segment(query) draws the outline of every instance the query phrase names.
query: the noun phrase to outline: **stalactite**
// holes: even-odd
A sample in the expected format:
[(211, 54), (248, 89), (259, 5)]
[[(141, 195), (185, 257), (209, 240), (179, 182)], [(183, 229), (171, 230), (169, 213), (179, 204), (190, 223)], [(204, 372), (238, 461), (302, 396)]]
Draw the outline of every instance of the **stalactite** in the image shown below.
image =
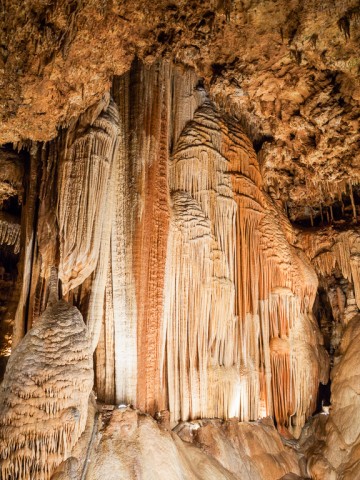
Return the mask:
[(19, 275), (22, 281), (22, 289), (14, 323), (14, 347), (30, 327), (37, 322), (45, 308), (47, 303), (50, 272), (52, 267), (58, 267), (64, 296), (68, 298), (73, 294), (68, 292), (77, 287), (93, 274), (93, 285), (88, 285), (89, 289), (84, 313), (88, 324), (94, 350), (99, 338), (108, 265), (106, 258), (109, 253), (112, 218), (114, 182), (111, 175), (115, 174), (113, 165), (118, 131), (118, 109), (108, 95), (89, 109), (67, 129), (61, 132), (58, 138), (47, 144), (33, 144), (30, 153), (30, 172), (23, 213), (24, 248), (20, 262), (21, 267)]
[(80, 284), (94, 271), (98, 262), (102, 235), (103, 224), (109, 216), (107, 201), (107, 192), (109, 188), (109, 181), (118, 130), (118, 113), (116, 105), (111, 99), (109, 105), (97, 104), (93, 120), (89, 122), (89, 111), (75, 127), (67, 132), (59, 167), (57, 220), (59, 225), (60, 253), (59, 276), (62, 282), (63, 294)]
[(351, 203), (353, 216), (353, 221), (356, 222), (357, 220), (357, 216), (356, 207), (354, 199), (353, 191), (351, 182), (349, 182), (349, 190)]
[(31, 271), (31, 279), (29, 290), (26, 325), (26, 330), (29, 330), (37, 321), (45, 309), (47, 305), (49, 280), (51, 269), (57, 265), (58, 261), (57, 257), (58, 247), (58, 229), (56, 219), (56, 205), (57, 199), (56, 178), (59, 153), (56, 141), (49, 144), (44, 144), (34, 145), (32, 149), (32, 161), (36, 162), (38, 170), (36, 173), (41, 174), (41, 178), (36, 185), (36, 198), (38, 202), (38, 206), (34, 217), (35, 223), (33, 226), (35, 233), (33, 245)]
[(104, 314), (104, 307), (106, 307), (105, 298), (106, 287), (110, 262), (111, 236), (112, 227), (115, 205), (115, 176), (116, 172), (115, 163), (115, 159), (111, 158), (111, 166), (107, 183), (107, 187), (104, 196), (104, 203), (103, 207), (106, 214), (102, 223), (102, 229), (100, 233), (98, 259), (92, 280), (87, 311), (87, 322), (93, 350), (95, 350), (99, 340), (101, 329), (101, 320)]
[(19, 253), (20, 249), (20, 241), (21, 227), (17, 219), (8, 214), (4, 212), (0, 212), (0, 245), (7, 245), (12, 246), (15, 254)]
[(273, 401), (275, 418), (276, 418), (280, 425), (285, 425), (288, 419), (293, 413), (293, 406), (295, 393), (292, 383), (293, 379), (291, 373), (290, 350), (290, 345), (288, 339), (283, 337), (281, 338), (275, 337), (270, 340), (271, 361), (272, 381)]
[(317, 234), (309, 235), (306, 231), (298, 234), (299, 243), (310, 259), (319, 275), (323, 277), (331, 275), (336, 266), (339, 268), (345, 278), (354, 284), (354, 288), (356, 303), (360, 309), (360, 288), (359, 267), (360, 237), (357, 229), (350, 229), (343, 231), (339, 231), (329, 228), (318, 230)]

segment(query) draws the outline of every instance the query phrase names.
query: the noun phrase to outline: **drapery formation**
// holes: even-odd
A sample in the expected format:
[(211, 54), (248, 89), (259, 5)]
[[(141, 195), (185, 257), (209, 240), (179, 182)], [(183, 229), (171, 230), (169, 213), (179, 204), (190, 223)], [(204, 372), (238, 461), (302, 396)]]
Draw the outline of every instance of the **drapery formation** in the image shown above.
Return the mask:
[[(164, 294), (168, 288), (165, 277), (170, 216), (170, 201), (168, 171), (171, 146), (177, 139), (188, 120), (191, 119), (203, 96), (202, 91), (196, 90), (197, 78), (193, 72), (175, 68), (171, 64), (163, 63), (148, 69), (136, 63), (128, 74), (114, 80), (112, 93), (120, 112), (120, 125), (119, 144), (116, 169), (116, 211), (113, 221), (111, 241), (111, 271), (108, 315), (104, 318), (103, 343), (98, 347), (97, 356), (103, 355), (109, 330), (113, 329), (114, 357), (106, 366), (106, 379), (109, 384), (115, 377), (114, 400), (118, 403), (134, 404), (151, 413), (167, 408), (167, 395), (161, 380), (163, 376), (161, 357), (164, 346), (163, 324)], [(105, 392), (100, 394), (105, 400), (110, 398)]]
[[(98, 341), (100, 324), (94, 320), (102, 315), (107, 266), (106, 257), (109, 253), (113, 184), (112, 179), (115, 148), (117, 139), (118, 119), (117, 108), (108, 95), (66, 130), (61, 132), (58, 138), (48, 144), (38, 146), (33, 145), (30, 152), (29, 177), (22, 217), (23, 247), (20, 272), (23, 278), (19, 302), (16, 313), (14, 325), (13, 346), (16, 346), (26, 330), (35, 324), (46, 306), (49, 288), (50, 271), (52, 267), (58, 268), (64, 299), (81, 306), (86, 300), (86, 317), (94, 349)], [(98, 287), (90, 290), (86, 288), (86, 282), (89, 278)], [(106, 268), (101, 265), (105, 262)]]
[(317, 288), (317, 278), (305, 255), (293, 246), (295, 236), (291, 226), (262, 190), (260, 169), (250, 141), (235, 122), (222, 116), (209, 101), (193, 73), (163, 63), (149, 68), (136, 64), (128, 74), (114, 81), (112, 95), (119, 108), (120, 118), (115, 195), (115, 214), (112, 225), (110, 261), (101, 339), (97, 351), (97, 376), (98, 394), (103, 400), (135, 405), (151, 413), (169, 408), (172, 422), (199, 417), (237, 417), (245, 421), (273, 413), (281, 425), (300, 427), (315, 407), (318, 382), (327, 380), (327, 359), (320, 345), (321, 337), (311, 312)]
[[(302, 425), (315, 406), (318, 380), (326, 381), (326, 367), (320, 372), (319, 363), (322, 352), (318, 345), (319, 337), (311, 333), (317, 330), (311, 312), (317, 288), (317, 279), (309, 263), (287, 240), (293, 241), (291, 227), (262, 191), (259, 167), (251, 144), (236, 123), (219, 115), (210, 102), (206, 102), (184, 129), (171, 158), (169, 179), (172, 203), (172, 211), (167, 260), (164, 325), (166, 332), (162, 370), (167, 372), (167, 384), (170, 410), (173, 420), (201, 417), (236, 417), (247, 420), (274, 413), (280, 425), (291, 425), (290, 417), (294, 416), (293, 425)], [(306, 362), (306, 369), (299, 368)]]

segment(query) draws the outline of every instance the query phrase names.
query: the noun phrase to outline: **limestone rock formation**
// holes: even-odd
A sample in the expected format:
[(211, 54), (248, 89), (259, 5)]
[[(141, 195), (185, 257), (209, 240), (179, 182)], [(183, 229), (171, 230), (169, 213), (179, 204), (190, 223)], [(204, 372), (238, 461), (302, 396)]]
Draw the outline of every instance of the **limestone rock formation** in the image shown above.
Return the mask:
[[(359, 425), (356, 412), (359, 406), (358, 372), (359, 356), (358, 342), (359, 338), (359, 268), (358, 261), (360, 249), (359, 232), (355, 227), (344, 229), (333, 227), (320, 229), (316, 234), (309, 231), (301, 232), (298, 236), (299, 242), (311, 259), (317, 271), (321, 282), (325, 284), (333, 317), (333, 322), (331, 335), (334, 358), (331, 376), (331, 410), (325, 425), (321, 422), (314, 425), (314, 434), (321, 438), (317, 448), (312, 447), (309, 456), (309, 474), (328, 479), (343, 478), (349, 480), (358, 478), (359, 448)], [(330, 281), (333, 274), (344, 281)]]
[(95, 480), (105, 477), (111, 480), (150, 479), (148, 478), (166, 479), (207, 480), (213, 478), (225, 480), (253, 480), (281, 478), (289, 473), (293, 473), (295, 478), (301, 478), (296, 453), (282, 444), (272, 423), (266, 420), (258, 423), (240, 423), (236, 421), (224, 422), (206, 420), (179, 425), (178, 433), (161, 429), (151, 417), (129, 409), (121, 409), (113, 411), (109, 424), (105, 427), (99, 444), (90, 457), (86, 476), (87, 480)]
[(89, 112), (80, 121), (74, 131), (68, 130), (65, 146), (60, 150), (60, 157), (58, 176), (58, 199), (57, 220), (59, 228), (60, 250), (59, 275), (64, 295), (70, 290), (79, 285), (94, 271), (98, 261), (106, 210), (111, 208), (111, 198), (108, 198), (108, 191), (111, 190), (110, 180), (118, 127), (118, 114), (116, 105), (111, 100), (109, 106), (100, 104), (94, 113), (94, 120), (89, 119)]
[(46, 1), (5, 1), (0, 10), (0, 213), (0, 380), (7, 365), (0, 391), (0, 478), (7, 480), (95, 480), (102, 478), (272, 479), (318, 478), (355, 480), (360, 460), (358, 409), (360, 394), (358, 386), (360, 284), (359, 43), (360, 10), (357, 1), (218, 0)]
[(24, 156), (19, 155), (11, 149), (2, 147), (0, 151), (0, 204), (2, 210), (4, 207), (4, 203), (13, 197), (17, 197), (21, 203), (23, 196), (24, 161)]
[(360, 355), (358, 347), (360, 338), (359, 325), (359, 314), (350, 321), (345, 330), (340, 347), (340, 356), (332, 372), (332, 411), (326, 426), (327, 442), (324, 452), (324, 456), (328, 461), (341, 475), (344, 480), (356, 479), (359, 474), (359, 448), (360, 424), (356, 421), (358, 410), (360, 406), (360, 399), (359, 380), (360, 376), (359, 363)]
[[(170, 168), (170, 188), (173, 193), (173, 225), (170, 229), (169, 250), (169, 284), (172, 288), (165, 319), (167, 332), (167, 368), (163, 369), (169, 372), (169, 393), (170, 409), (176, 420), (210, 416), (251, 420), (274, 413), (277, 421), (283, 425), (291, 425), (290, 417), (295, 416), (293, 425), (302, 424), (314, 405), (319, 378), (326, 383), (327, 369), (319, 370), (319, 357), (324, 358), (315, 335), (312, 340), (306, 332), (310, 327), (316, 329), (310, 313), (317, 285), (313, 270), (286, 240), (286, 232), (292, 231), (262, 191), (260, 174), (256, 158), (246, 137), (236, 124), (222, 119), (208, 102), (199, 110), (185, 129), (175, 149)], [(185, 346), (182, 339), (187, 331), (190, 338)]]
[(91, 348), (87, 329), (78, 310), (65, 302), (52, 300), (35, 327), (31, 329), (13, 352), (7, 366), (6, 373), (0, 389), (0, 463), (1, 479), (48, 480), (56, 467), (68, 456), (85, 427), (87, 416), (88, 400), (93, 382), (93, 374)]

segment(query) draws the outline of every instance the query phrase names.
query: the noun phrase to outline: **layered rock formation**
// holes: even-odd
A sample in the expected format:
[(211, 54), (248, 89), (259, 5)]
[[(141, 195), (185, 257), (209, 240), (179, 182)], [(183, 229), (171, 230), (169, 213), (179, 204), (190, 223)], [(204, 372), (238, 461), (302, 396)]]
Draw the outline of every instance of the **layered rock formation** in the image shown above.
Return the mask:
[[(312, 323), (310, 311), (316, 290), (316, 279), (310, 267), (286, 239), (286, 233), (291, 238), (291, 227), (262, 192), (260, 175), (256, 158), (246, 137), (236, 124), (222, 119), (209, 103), (205, 103), (185, 129), (174, 152), (170, 170), (170, 186), (172, 190), (174, 226), (170, 230), (169, 252), (172, 293), (168, 302), (169, 310), (166, 314), (168, 364), (166, 371), (174, 372), (169, 389), (170, 411), (184, 420), (192, 416), (238, 417), (242, 420), (253, 420), (273, 412), (281, 425), (290, 425), (290, 416), (295, 416), (294, 423), (302, 425), (308, 412), (313, 409), (319, 380), (326, 381), (326, 366), (322, 373), (318, 367), (321, 354), (315, 335), (311, 341), (306, 332)], [(298, 361), (303, 365), (307, 362), (307, 368), (301, 373), (296, 365)], [(184, 347), (182, 339), (187, 331), (190, 339)]]
[(343, 225), (320, 229), (318, 232), (303, 231), (297, 237), (316, 269), (321, 283), (326, 291), (333, 318), (329, 336), (331, 344), (330, 349), (333, 356), (332, 362), (333, 366), (331, 376), (331, 410), (327, 421), (316, 422), (312, 429), (318, 440), (310, 447), (308, 472), (315, 478), (337, 479), (335, 478), (354, 479), (358, 478), (358, 458), (359, 425), (356, 412), (359, 403), (358, 374), (358, 364), (360, 356), (358, 347), (359, 309), (359, 267), (358, 263), (360, 246), (358, 229), (353, 227), (345, 230)]
[(265, 186), (283, 200), (295, 215), (309, 215), (312, 208), (319, 212), (320, 206), (329, 207), (345, 182), (359, 183), (358, 163), (359, 147), (358, 119), (359, 111), (358, 53), (359, 31), (359, 9), (357, 0), (324, 0), (320, 5), (317, 1), (279, 0), (275, 2), (226, 0), (192, 1), (129, 1), (70, 3), (61, 1), (49, 3), (28, 0), (20, 7), (17, 2), (10, 2), (2, 12), (1, 53), (2, 85), (1, 110), (1, 143), (28, 140), (48, 140), (55, 137), (57, 125), (66, 126), (109, 90), (112, 75), (121, 75), (127, 71), (136, 55), (150, 65), (159, 57), (170, 57), (194, 69), (203, 77), (213, 97), (243, 124), (263, 159)]

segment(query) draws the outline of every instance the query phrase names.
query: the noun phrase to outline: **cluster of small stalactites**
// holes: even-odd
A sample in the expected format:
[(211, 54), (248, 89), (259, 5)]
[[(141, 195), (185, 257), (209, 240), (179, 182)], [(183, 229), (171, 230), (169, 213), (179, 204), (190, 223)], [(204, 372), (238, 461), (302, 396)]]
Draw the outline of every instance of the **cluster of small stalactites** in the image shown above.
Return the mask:
[(13, 246), (14, 252), (15, 254), (19, 253), (20, 249), (20, 240), (21, 228), (20, 224), (12, 219), (10, 215), (6, 218), (0, 211), (0, 245), (4, 245)]
[(344, 278), (353, 284), (356, 303), (360, 309), (360, 276), (359, 272), (360, 246), (360, 236), (356, 229), (348, 229), (344, 231), (337, 231), (331, 227), (320, 229), (318, 232), (311, 234), (307, 232), (300, 232), (298, 236), (300, 244), (310, 259), (320, 277), (326, 277), (332, 275), (336, 268), (340, 270)]

